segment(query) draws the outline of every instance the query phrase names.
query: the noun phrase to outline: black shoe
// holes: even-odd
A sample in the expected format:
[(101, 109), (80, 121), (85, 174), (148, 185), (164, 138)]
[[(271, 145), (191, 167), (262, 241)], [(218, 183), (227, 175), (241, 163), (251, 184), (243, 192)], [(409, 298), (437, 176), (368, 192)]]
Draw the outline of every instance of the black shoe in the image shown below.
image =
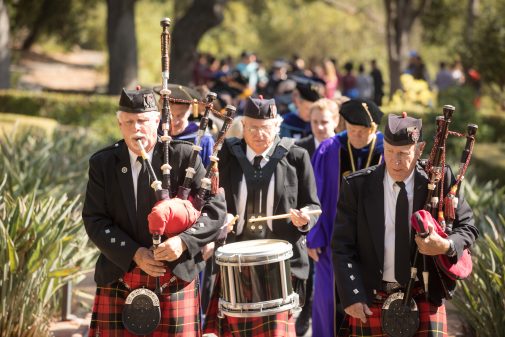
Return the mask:
[(295, 326), (296, 336), (304, 336), (307, 332), (310, 326), (310, 322), (311, 310), (308, 308), (304, 307), (297, 319), (295, 323)]

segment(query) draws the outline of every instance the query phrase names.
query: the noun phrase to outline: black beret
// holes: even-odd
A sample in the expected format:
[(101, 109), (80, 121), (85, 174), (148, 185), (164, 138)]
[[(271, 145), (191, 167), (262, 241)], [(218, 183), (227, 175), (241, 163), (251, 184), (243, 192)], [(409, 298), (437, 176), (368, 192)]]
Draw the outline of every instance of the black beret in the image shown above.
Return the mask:
[(373, 101), (366, 99), (352, 99), (343, 103), (341, 108), (340, 113), (345, 120), (349, 123), (355, 125), (359, 125), (367, 127), (372, 127), (372, 121), (378, 125), (382, 117), (383, 113), (379, 108)]
[(324, 97), (324, 83), (308, 78), (297, 76), (293, 76), (292, 78), (296, 83), (296, 88), (300, 94), (301, 98), (310, 102), (314, 102)]
[(406, 113), (401, 116), (392, 114), (388, 115), (387, 123), (385, 127), (384, 136), (385, 140), (390, 144), (396, 146), (408, 145), (416, 143), (419, 141), (422, 141), (422, 120), (411, 117), (408, 117)]
[(155, 98), (154, 93), (152, 89), (142, 89), (138, 87), (134, 90), (130, 90), (123, 88), (120, 98), (119, 105), (119, 110), (121, 111), (133, 113), (140, 113), (152, 111), (158, 111)]
[[(200, 100), (201, 96), (196, 90), (182, 85), (169, 83), (167, 87), (171, 92), (169, 96), (171, 103), (180, 104), (189, 104), (194, 99)], [(158, 87), (154, 87), (154, 91), (159, 95), (162, 88), (161, 86), (156, 86)]]
[(277, 117), (277, 111), (275, 101), (274, 99), (264, 99), (248, 97), (245, 103), (244, 110), (244, 116), (256, 119), (271, 119)]

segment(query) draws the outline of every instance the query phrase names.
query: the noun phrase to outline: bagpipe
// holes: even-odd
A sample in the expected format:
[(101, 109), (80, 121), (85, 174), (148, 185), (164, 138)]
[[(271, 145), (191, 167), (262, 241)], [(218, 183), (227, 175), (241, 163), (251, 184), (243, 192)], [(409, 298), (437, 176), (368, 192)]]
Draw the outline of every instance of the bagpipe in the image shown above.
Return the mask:
[[(205, 104), (205, 112), (200, 121), (199, 129), (195, 143), (192, 147), (192, 151), (183, 184), (179, 186), (176, 194), (172, 195), (170, 176), (172, 167), (169, 162), (171, 137), (170, 132), (171, 125), (170, 94), (168, 87), (170, 34), (168, 29), (170, 25), (170, 18), (163, 18), (160, 23), (162, 28), (161, 43), (162, 87), (160, 91), (161, 99), (161, 126), (162, 132), (161, 139), (163, 148), (162, 181), (158, 180), (141, 141), (138, 142), (144, 164), (147, 168), (148, 173), (157, 201), (152, 211), (148, 216), (149, 230), (152, 235), (154, 250), (162, 241), (162, 236), (171, 237), (183, 232), (192, 226), (198, 218), (203, 207), (208, 197), (219, 193), (218, 153), (222, 146), (226, 134), (232, 123), (237, 108), (230, 105), (226, 106), (224, 115), (213, 109), (213, 102), (216, 98), (216, 93), (207, 93)], [(128, 331), (137, 335), (144, 335), (149, 334), (155, 330), (159, 324), (161, 317), (159, 296), (163, 288), (160, 284), (159, 277), (157, 277), (155, 291), (144, 288), (134, 290), (127, 297), (123, 311), (123, 324)], [(190, 194), (196, 172), (197, 159), (201, 150), (200, 142), (208, 126), (209, 115), (211, 111), (224, 121), (213, 148), (213, 152), (205, 175), (201, 180), (199, 188), (193, 198)]]
[[(428, 228), (431, 224), (436, 232), (443, 238), (447, 238), (452, 232), (452, 228), (455, 220), (458, 203), (457, 193), (469, 165), (475, 142), (475, 138), (478, 126), (474, 124), (468, 124), (466, 134), (450, 131), (449, 127), (455, 108), (450, 105), (443, 105), (443, 116), (436, 117), (437, 128), (433, 147), (424, 169), (428, 177), (428, 193), (423, 209), (413, 213), (411, 219), (411, 226), (421, 238), (425, 238), (429, 235)], [(452, 294), (447, 284), (467, 277), (473, 268), (469, 248), (464, 249), (462, 256), (457, 259), (453, 259), (445, 254), (434, 256), (428, 256), (420, 254), (418, 248), (416, 248), (410, 274), (410, 279), (404, 292), (397, 292), (390, 295), (383, 304), (381, 321), (383, 331), (390, 337), (411, 337), (417, 332), (419, 325), (419, 313), (413, 296), (417, 273), (418, 256), (422, 255), (422, 261), (423, 269), (422, 276), (423, 290), (427, 300), (429, 292), (429, 273), (427, 269), (427, 258), (433, 259), (435, 269), (446, 299), (452, 299)], [(460, 137), (466, 137), (466, 143), (461, 155), (458, 172), (454, 181), (446, 181), (446, 154), (447, 140), (449, 135)]]

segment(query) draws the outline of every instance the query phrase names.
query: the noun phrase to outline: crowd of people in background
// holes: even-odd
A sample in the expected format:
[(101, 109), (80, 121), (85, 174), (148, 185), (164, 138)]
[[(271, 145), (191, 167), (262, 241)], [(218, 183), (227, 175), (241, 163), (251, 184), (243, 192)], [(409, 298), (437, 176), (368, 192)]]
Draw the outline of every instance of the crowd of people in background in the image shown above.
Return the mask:
[[(308, 61), (298, 55), (294, 55), (289, 59), (276, 59), (268, 68), (254, 52), (243, 51), (238, 61), (229, 56), (221, 59), (209, 54), (203, 53), (199, 54), (193, 70), (192, 86), (204, 86), (217, 93), (222, 103), (240, 105), (240, 101), (247, 96), (252, 95), (275, 99), (282, 115), (293, 110), (290, 106), (291, 102), (291, 94), (296, 86), (296, 79), (301, 77), (310, 79), (321, 84), (324, 97), (337, 100), (341, 97), (371, 99), (379, 106), (383, 105), (384, 89), (384, 80), (382, 71), (378, 67), (377, 62), (374, 58), (367, 63), (348, 61), (341, 66), (336, 58), (330, 57), (318, 62)], [(472, 86), (478, 92), (480, 88), (480, 74), (471, 68), (466, 74), (460, 61), (449, 62), (441, 61), (435, 76), (430, 76), (426, 65), (421, 55), (415, 51), (411, 51), (404, 73), (412, 75), (413, 79), (426, 81), (431, 89), (441, 92), (455, 86), (460, 86), (466, 83)]]
[(310, 66), (302, 57), (295, 55), (290, 60), (276, 59), (268, 69), (255, 53), (243, 51), (239, 60), (235, 61), (230, 57), (220, 59), (208, 54), (200, 54), (194, 67), (192, 85), (197, 86), (205, 86), (218, 94), (222, 103), (232, 104), (249, 95), (260, 95), (266, 98), (275, 98), (281, 114), (290, 112), (291, 94), (296, 86), (297, 78), (306, 78), (321, 84), (323, 96), (329, 99), (337, 99), (342, 96), (346, 96), (350, 98), (365, 98), (374, 100), (377, 105), (381, 106), (384, 93), (383, 89), (384, 83), (382, 73), (378, 68), (376, 60), (371, 60), (369, 64), (360, 63), (357, 67), (358, 72), (354, 73), (356, 68), (353, 62), (346, 62), (342, 72), (336, 58), (327, 58), (320, 62), (311, 62)]

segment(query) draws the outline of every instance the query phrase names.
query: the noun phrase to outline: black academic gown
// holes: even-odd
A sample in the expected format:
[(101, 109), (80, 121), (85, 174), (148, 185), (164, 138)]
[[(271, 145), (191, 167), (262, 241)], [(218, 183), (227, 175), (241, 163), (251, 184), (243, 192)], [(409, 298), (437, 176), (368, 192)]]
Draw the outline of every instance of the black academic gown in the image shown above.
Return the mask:
[(308, 136), (296, 141), (295, 144), (305, 149), (309, 154), (309, 155), (311, 159), (316, 149), (315, 146), (315, 140), (313, 135), (310, 135)]

